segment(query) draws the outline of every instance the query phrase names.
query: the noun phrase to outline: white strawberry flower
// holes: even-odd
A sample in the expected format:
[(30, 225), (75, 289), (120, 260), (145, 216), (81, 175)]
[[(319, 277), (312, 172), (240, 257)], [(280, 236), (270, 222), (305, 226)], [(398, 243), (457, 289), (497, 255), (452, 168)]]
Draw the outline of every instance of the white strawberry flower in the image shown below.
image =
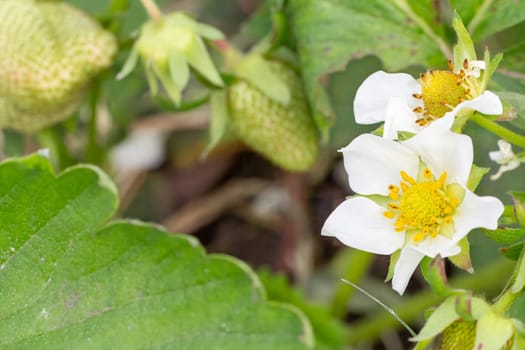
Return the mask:
[(398, 131), (405, 131), (416, 133), (437, 119), (452, 119), (448, 124), (452, 124), (454, 117), (463, 110), (474, 110), (484, 114), (497, 115), (502, 114), (502, 104), (498, 96), (491, 92), (485, 90), (485, 81), (479, 77), (481, 73), (485, 68), (485, 63), (481, 61), (469, 61), (465, 59), (461, 68), (456, 68), (450, 63), (450, 70), (433, 70), (421, 75), (419, 80), (414, 79), (411, 75), (403, 73), (387, 73), (383, 71), (376, 72), (369, 76), (358, 88), (354, 102), (354, 112), (357, 124), (372, 124), (385, 121), (383, 137), (396, 140)]
[(499, 151), (493, 151), (489, 152), (490, 159), (500, 165), (500, 167), (496, 173), (490, 176), (490, 179), (494, 181), (500, 178), (503, 173), (514, 170), (519, 166), (522, 161), (512, 150), (511, 144), (505, 141), (500, 139), (497, 144), (498, 144)]
[(458, 242), (473, 229), (479, 227), (495, 229), (499, 218), (503, 211), (503, 204), (495, 197), (480, 197), (468, 190), (466, 186), (473, 160), (473, 146), (469, 136), (453, 133), (441, 123), (435, 123), (406, 141), (398, 142), (369, 134), (362, 134), (341, 150), (350, 186), (357, 195), (349, 198), (339, 205), (327, 219), (322, 229), (322, 235), (335, 237), (348, 246), (373, 253), (388, 255), (400, 251), (399, 257), (395, 264), (392, 283), (393, 289), (403, 295), (410, 278), (423, 257), (449, 257), (461, 252)]

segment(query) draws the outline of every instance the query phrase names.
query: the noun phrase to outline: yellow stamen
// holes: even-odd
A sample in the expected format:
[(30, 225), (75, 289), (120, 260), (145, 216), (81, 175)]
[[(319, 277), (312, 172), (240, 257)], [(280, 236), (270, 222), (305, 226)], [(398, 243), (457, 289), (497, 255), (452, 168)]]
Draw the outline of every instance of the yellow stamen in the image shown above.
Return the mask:
[(402, 170), (400, 173), (401, 176), (403, 180), (407, 182), (412, 185), (416, 184), (416, 181), (411, 177), (404, 171)]
[(415, 243), (420, 242), (428, 238), (437, 237), (438, 234), (446, 234), (453, 233), (454, 227), (449, 225), (453, 223), (453, 217), (456, 209), (460, 203), (458, 198), (463, 198), (461, 191), (462, 187), (456, 184), (452, 184), (444, 185), (448, 174), (444, 171), (436, 181), (432, 171), (427, 166), (423, 170), (423, 176), (418, 177), (418, 182), (404, 171), (400, 171), (402, 180), (397, 187), (392, 184), (388, 186), (389, 193), (388, 196), (393, 200), (387, 204), (388, 210), (383, 213), (386, 218), (395, 219), (393, 225), (395, 232), (414, 232), (412, 238)]
[(395, 215), (393, 212), (389, 211), (385, 211), (383, 214), (386, 218), (392, 219), (396, 216)]

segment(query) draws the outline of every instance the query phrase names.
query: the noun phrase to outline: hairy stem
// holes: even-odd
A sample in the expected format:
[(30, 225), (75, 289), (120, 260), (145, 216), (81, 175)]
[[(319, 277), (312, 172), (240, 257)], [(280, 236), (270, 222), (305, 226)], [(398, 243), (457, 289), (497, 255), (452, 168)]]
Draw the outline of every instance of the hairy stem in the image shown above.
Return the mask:
[(146, 10), (151, 19), (158, 19), (162, 17), (162, 14), (158, 6), (155, 2), (154, 0), (141, 0), (141, 2), (143, 6)]

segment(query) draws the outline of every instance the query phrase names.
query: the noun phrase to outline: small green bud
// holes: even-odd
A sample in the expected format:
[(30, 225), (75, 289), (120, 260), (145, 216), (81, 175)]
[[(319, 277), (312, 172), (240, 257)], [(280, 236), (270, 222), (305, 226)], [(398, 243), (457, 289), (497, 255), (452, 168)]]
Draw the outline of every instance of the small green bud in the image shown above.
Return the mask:
[(214, 85), (223, 86), (223, 82), (207, 51), (202, 38), (213, 40), (223, 39), (223, 34), (215, 28), (195, 21), (183, 13), (178, 12), (150, 20), (143, 25), (140, 31), (140, 35), (120, 73), (117, 75), (117, 79), (121, 79), (128, 75), (134, 68), (140, 57), (144, 66), (151, 93), (155, 95), (158, 91), (157, 81), (159, 80), (174, 103), (178, 105), (181, 101), (181, 93), (188, 83), (190, 76), (190, 67), (193, 68)]

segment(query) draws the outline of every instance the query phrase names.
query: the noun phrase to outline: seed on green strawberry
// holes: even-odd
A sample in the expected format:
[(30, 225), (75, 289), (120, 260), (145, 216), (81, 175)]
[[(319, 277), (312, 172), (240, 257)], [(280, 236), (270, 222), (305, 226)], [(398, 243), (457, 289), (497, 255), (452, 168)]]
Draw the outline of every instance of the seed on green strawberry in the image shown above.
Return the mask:
[(475, 336), (476, 323), (460, 320), (454, 322), (447, 327), (443, 332), (442, 336), (440, 350), (463, 350), (470, 349), (474, 346)]
[(0, 127), (7, 127), (27, 132), (36, 131), (66, 118), (72, 114), (80, 103), (83, 93), (91, 78), (110, 65), (117, 49), (116, 40), (111, 33), (101, 28), (97, 22), (81, 11), (66, 3), (29, 0), (0, 1)]
[(251, 83), (241, 79), (229, 87), (228, 94), (230, 113), (230, 120), (232, 129), (243, 142), (282, 168), (291, 171), (304, 171), (310, 168), (315, 162), (318, 151), (318, 133), (310, 112), (302, 87), (300, 79), (293, 69), (284, 63), (277, 61), (267, 61), (272, 71), (288, 86), (291, 95), (288, 105), (271, 99)]

